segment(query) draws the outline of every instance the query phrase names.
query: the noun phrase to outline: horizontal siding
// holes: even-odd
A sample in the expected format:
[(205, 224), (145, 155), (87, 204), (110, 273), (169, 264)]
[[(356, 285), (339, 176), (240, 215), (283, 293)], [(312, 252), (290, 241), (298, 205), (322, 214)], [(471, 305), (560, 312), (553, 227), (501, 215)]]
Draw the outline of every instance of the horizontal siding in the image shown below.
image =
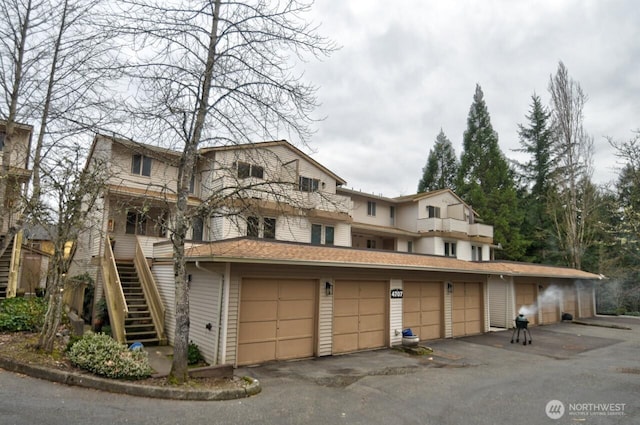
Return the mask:
[(453, 284), (450, 282), (444, 282), (444, 320), (445, 338), (453, 338), (453, 325), (452, 302), (452, 295), (447, 289), (448, 284)]
[[(391, 299), (389, 292), (389, 333), (390, 335), (389, 340), (391, 346), (402, 344), (403, 314), (403, 299), (399, 298)], [(398, 279), (392, 279), (390, 282), (390, 289), (403, 289), (403, 282)]]
[(334, 284), (332, 280), (328, 278), (323, 278), (320, 280), (319, 291), (319, 306), (318, 329), (318, 356), (332, 355), (333, 316), (333, 296), (331, 295), (327, 296), (325, 286), (327, 282)]
[[(197, 344), (206, 361), (212, 365), (216, 363), (217, 357), (217, 346), (219, 339), (220, 307), (222, 283), (221, 281), (222, 275), (219, 273), (214, 273), (194, 268), (196, 267), (189, 267), (188, 272), (191, 276), (191, 282), (189, 294), (190, 304), (190, 330), (189, 332), (190, 340)], [(207, 329), (207, 324), (211, 324), (211, 330)]]
[(154, 264), (152, 267), (152, 272), (158, 288), (165, 310), (165, 332), (171, 346), (174, 343), (175, 329), (175, 282), (173, 265), (169, 264)]
[(232, 275), (230, 280), (229, 295), (228, 317), (227, 322), (226, 363), (236, 365), (237, 342), (239, 311), (240, 287), (240, 277), (237, 275)]

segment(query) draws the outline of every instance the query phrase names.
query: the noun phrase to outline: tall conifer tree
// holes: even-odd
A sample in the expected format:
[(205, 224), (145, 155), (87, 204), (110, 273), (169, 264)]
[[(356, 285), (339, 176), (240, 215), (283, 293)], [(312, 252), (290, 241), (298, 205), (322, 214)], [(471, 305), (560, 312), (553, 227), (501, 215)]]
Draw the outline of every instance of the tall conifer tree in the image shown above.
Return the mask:
[(494, 243), (502, 245), (503, 249), (496, 253), (496, 257), (515, 260), (522, 258), (526, 244), (520, 233), (520, 227), (522, 223), (522, 215), (518, 205), (513, 174), (498, 144), (498, 135), (493, 129), (481, 87), (477, 84), (467, 120), (467, 127), (463, 137), (463, 148), (457, 182), (458, 194), (476, 211), (485, 222), (494, 226)]
[(423, 175), (418, 186), (418, 192), (425, 192), (447, 188), (455, 191), (455, 181), (457, 176), (458, 162), (451, 141), (447, 138), (442, 128), (436, 138), (435, 145), (430, 151), (428, 158), (427, 163), (423, 169)]
[(532, 97), (531, 109), (526, 117), (528, 121), (527, 125), (519, 125), (519, 135), (521, 148), (516, 150), (528, 154), (528, 160), (523, 163), (517, 163), (517, 167), (521, 174), (521, 182), (523, 186), (521, 192), (521, 205), (524, 212), (524, 220), (522, 230), (523, 236), (532, 243), (527, 248), (525, 256), (528, 261), (539, 262), (547, 262), (549, 233), (552, 224), (547, 213), (548, 203), (547, 199), (551, 184), (552, 158), (552, 147), (553, 143), (552, 132), (549, 122), (550, 114), (541, 102), (540, 97), (535, 94)]

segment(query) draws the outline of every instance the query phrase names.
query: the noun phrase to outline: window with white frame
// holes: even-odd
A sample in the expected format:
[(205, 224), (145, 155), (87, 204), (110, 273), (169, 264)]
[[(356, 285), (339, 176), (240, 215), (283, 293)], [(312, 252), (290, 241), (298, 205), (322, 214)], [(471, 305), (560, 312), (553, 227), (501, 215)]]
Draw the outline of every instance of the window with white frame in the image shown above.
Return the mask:
[(131, 173), (133, 174), (150, 177), (151, 172), (152, 158), (139, 154), (135, 154), (132, 156), (132, 160)]
[(326, 245), (334, 245), (335, 232), (335, 228), (332, 226), (323, 225), (319, 224), (311, 224), (311, 243), (315, 245), (325, 244)]
[(444, 242), (444, 255), (450, 257), (456, 257), (456, 243), (454, 242)]
[(428, 207), (427, 205), (428, 218), (440, 218), (441, 216), (441, 214), (440, 207), (433, 206), (429, 205)]
[(262, 179), (264, 178), (264, 167), (257, 165), (245, 162), (238, 161), (236, 164), (237, 170), (237, 176), (242, 179), (252, 177)]
[(316, 179), (308, 177), (303, 176), (299, 176), (299, 190), (305, 192), (316, 192), (319, 190), (319, 186), (320, 182), (319, 179)]
[(408, 241), (407, 244), (407, 252), (409, 253), (413, 253), (413, 241)]
[(269, 239), (276, 239), (276, 219), (274, 218), (266, 217), (262, 218), (254, 216), (250, 216), (246, 218), (247, 230), (247, 236), (249, 237)]

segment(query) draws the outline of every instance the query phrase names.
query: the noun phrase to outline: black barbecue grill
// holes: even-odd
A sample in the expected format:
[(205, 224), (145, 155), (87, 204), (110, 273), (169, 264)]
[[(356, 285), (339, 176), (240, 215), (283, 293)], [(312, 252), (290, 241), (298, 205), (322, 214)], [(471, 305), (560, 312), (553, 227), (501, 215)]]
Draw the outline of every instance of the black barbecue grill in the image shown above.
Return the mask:
[(523, 333), (524, 340), (522, 345), (527, 345), (527, 333), (529, 337), (528, 343), (531, 344), (532, 342), (530, 331), (528, 329), (528, 325), (529, 321), (527, 319), (523, 314), (519, 314), (515, 319), (515, 323), (516, 327), (513, 330), (511, 341), (512, 344), (514, 341), (514, 337), (517, 330), (517, 336), (515, 340), (517, 342), (519, 342), (520, 334), (521, 330)]

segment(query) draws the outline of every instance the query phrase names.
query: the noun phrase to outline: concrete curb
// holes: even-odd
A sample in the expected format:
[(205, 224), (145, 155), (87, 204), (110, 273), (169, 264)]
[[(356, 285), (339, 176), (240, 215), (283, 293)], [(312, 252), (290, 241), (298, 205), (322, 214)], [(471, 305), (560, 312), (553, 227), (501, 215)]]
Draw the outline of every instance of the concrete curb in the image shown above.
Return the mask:
[(0, 356), (0, 368), (13, 372), (67, 385), (135, 396), (153, 398), (196, 401), (216, 401), (240, 399), (261, 393), (261, 386), (259, 380), (249, 377), (242, 377), (248, 383), (243, 388), (214, 390), (192, 389), (187, 389), (142, 385), (135, 383), (102, 378), (89, 374), (61, 371), (44, 367), (17, 362), (11, 359), (7, 359)]

